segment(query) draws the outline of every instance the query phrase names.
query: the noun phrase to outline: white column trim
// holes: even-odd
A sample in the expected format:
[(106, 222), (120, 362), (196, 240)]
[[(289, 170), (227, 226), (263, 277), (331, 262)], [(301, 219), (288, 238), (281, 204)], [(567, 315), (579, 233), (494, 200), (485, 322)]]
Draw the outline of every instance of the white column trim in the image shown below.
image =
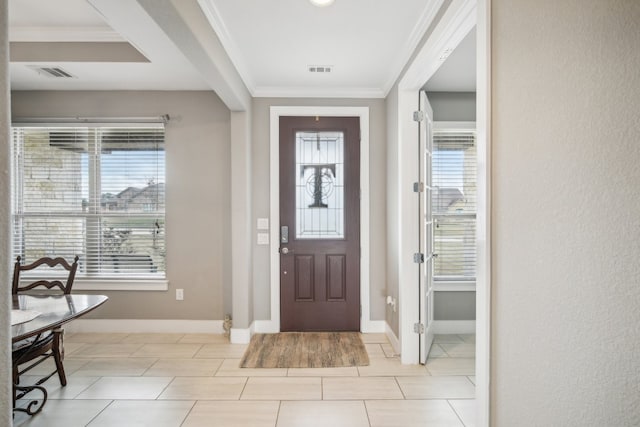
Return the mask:
[(477, 60), (476, 125), (478, 166), (477, 189), (477, 261), (476, 286), (476, 425), (480, 427), (490, 426), (491, 420), (491, 273), (491, 186), (491, 131), (491, 106), (492, 102), (491, 63), (491, 0), (478, 0), (477, 25)]
[(11, 251), (11, 179), (10, 166), (11, 162), (10, 127), (11, 119), (9, 53), (8, 21), (9, 21), (8, 1), (0, 1), (0, 8), (0, 147), (0, 253), (4, 254), (0, 262), (0, 278), (4, 285), (0, 291), (0, 324), (3, 325), (0, 331), (0, 342), (2, 357), (0, 363), (0, 425), (12, 425), (11, 385), (11, 360), (8, 353), (11, 347), (10, 330), (11, 297), (8, 284), (11, 283), (11, 261), (8, 255)]
[(264, 328), (277, 333), (280, 329), (280, 284), (279, 230), (279, 120), (280, 116), (328, 116), (359, 117), (361, 134), (360, 151), (360, 183), (361, 187), (360, 216), (361, 231), (360, 296), (362, 309), (361, 332), (369, 332), (376, 329), (376, 325), (371, 323), (370, 310), (370, 226), (369, 179), (369, 107), (295, 106), (272, 106), (270, 110), (270, 218), (272, 226), (270, 233), (270, 260), (271, 272), (270, 276), (271, 292), (271, 315), (269, 321), (260, 321), (260, 329)]

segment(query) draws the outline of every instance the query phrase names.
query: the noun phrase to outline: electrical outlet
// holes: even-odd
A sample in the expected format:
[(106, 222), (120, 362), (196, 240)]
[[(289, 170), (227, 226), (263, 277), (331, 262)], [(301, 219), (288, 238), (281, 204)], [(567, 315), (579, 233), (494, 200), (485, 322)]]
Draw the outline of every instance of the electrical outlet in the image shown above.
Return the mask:
[(176, 300), (180, 300), (180, 301), (184, 300), (184, 290), (182, 289), (176, 289)]

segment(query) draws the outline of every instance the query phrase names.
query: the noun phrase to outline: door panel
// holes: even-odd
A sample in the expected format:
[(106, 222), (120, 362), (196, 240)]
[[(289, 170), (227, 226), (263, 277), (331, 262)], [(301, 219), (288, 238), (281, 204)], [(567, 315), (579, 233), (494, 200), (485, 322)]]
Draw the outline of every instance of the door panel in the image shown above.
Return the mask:
[(420, 363), (425, 364), (434, 338), (433, 323), (433, 233), (432, 200), (432, 161), (433, 131), (433, 112), (425, 92), (420, 90), (420, 110), (424, 112), (424, 119), (419, 124), (419, 137), (420, 179), (424, 185), (424, 192), (420, 193), (420, 250), (423, 254), (425, 261), (421, 265), (419, 293), (420, 309), (420, 322), (424, 327), (424, 333), (420, 335), (420, 352), (419, 357)]
[(315, 264), (313, 255), (295, 255), (295, 272), (296, 276), (295, 281), (296, 296), (295, 301), (314, 301), (314, 266)]
[(281, 331), (358, 331), (360, 327), (360, 249), (359, 152), (360, 142), (359, 117), (280, 117), (280, 226), (287, 229), (287, 236), (281, 235), (280, 253), (281, 267)]
[(346, 301), (346, 257), (343, 255), (327, 255), (327, 299), (330, 301)]

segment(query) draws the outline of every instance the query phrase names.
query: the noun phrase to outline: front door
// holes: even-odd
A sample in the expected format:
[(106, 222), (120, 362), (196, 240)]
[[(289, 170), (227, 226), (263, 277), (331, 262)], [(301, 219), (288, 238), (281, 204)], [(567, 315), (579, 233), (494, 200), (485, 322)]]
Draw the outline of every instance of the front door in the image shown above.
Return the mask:
[(280, 269), (281, 331), (360, 331), (360, 326), (360, 151), (360, 125), (358, 117), (280, 117)]

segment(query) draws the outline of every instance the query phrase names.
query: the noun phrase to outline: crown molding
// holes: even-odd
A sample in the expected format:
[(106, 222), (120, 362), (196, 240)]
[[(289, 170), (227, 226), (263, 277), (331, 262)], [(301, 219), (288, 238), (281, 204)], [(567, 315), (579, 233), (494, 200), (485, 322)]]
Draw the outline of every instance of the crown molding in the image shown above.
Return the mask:
[(254, 92), (255, 86), (247, 67), (246, 62), (240, 50), (233, 40), (217, 8), (212, 0), (198, 0), (197, 2), (221, 43), (234, 66), (252, 96), (256, 96)]
[(430, 26), (434, 20), (444, 1), (443, 0), (425, 2), (426, 6), (418, 21), (412, 30), (407, 41), (401, 49), (392, 64), (391, 68), (391, 72), (387, 81), (383, 86), (384, 98), (387, 95), (398, 79)]
[(125, 42), (126, 40), (118, 33), (110, 28), (100, 27), (61, 27), (39, 26), (26, 26), (22, 27), (10, 27), (9, 32), (9, 40), (12, 42)]
[(385, 91), (381, 88), (361, 88), (325, 87), (256, 87), (251, 95), (257, 98), (265, 98), (269, 97), (278, 98), (367, 98), (385, 98)]
[(415, 60), (411, 62), (401, 77), (399, 85), (404, 88), (420, 88), (432, 77), (450, 52), (454, 50), (472, 29), (476, 24), (476, 18), (477, 0), (453, 0), (423, 45), (419, 47), (419, 53)]

